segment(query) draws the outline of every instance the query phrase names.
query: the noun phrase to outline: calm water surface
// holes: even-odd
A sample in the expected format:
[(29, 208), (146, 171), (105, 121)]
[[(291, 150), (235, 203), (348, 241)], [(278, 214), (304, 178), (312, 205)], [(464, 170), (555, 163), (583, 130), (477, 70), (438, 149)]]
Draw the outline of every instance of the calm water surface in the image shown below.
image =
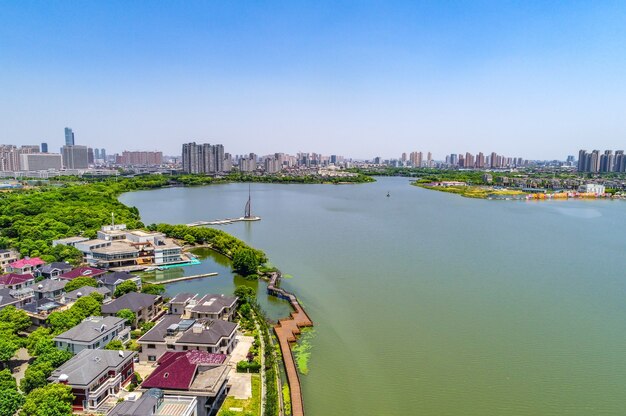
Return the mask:
[[(558, 201), (524, 202), (473, 200), (410, 186), (405, 178), (379, 178), (377, 183), (350, 186), (253, 184), (253, 213), (264, 218), (259, 222), (222, 226), (226, 231), (267, 252), (272, 262), (295, 277), (284, 282), (284, 286), (297, 292), (316, 325), (309, 375), (302, 377), (307, 415), (624, 415), (626, 406), (626, 204), (622, 201)], [(145, 223), (160, 222), (179, 223), (241, 216), (247, 195), (248, 184), (230, 184), (195, 188), (174, 188), (124, 194), (120, 201), (139, 208)], [(232, 290), (233, 276), (179, 284), (174, 289), (205, 288), (208, 281), (219, 282), (224, 291)]]

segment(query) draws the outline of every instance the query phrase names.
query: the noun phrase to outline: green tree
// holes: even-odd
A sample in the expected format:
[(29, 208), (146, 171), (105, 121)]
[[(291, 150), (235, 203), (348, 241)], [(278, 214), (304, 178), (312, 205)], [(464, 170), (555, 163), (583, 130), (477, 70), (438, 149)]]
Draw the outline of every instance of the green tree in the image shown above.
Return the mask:
[(127, 293), (132, 292), (137, 292), (138, 290), (137, 284), (133, 281), (130, 280), (126, 280), (117, 286), (114, 293), (114, 297), (118, 297), (122, 296)]
[(52, 373), (53, 369), (52, 365), (48, 362), (42, 362), (42, 363), (30, 365), (26, 370), (23, 378), (20, 383), (20, 387), (23, 392), (29, 393), (35, 389), (46, 386), (48, 382), (47, 383), (47, 379)]
[(183, 237), (185, 241), (186, 242), (192, 245), (196, 243), (196, 239), (193, 235), (189, 234), (187, 234)]
[(103, 348), (106, 350), (123, 350), (124, 348), (122, 341), (118, 340), (112, 340)]
[(154, 327), (157, 324), (154, 322), (145, 322), (141, 324), (141, 331), (142, 335), (144, 334)]
[(240, 303), (248, 303), (254, 300), (256, 296), (256, 293), (254, 289), (250, 287), (244, 285), (240, 285), (235, 288), (234, 294), (240, 301)]
[(13, 335), (9, 333), (5, 333), (0, 335), (0, 361), (4, 367), (11, 358), (12, 358), (20, 347), (19, 339)]
[(252, 249), (246, 248), (242, 248), (237, 250), (233, 256), (233, 267), (235, 271), (244, 276), (247, 276), (256, 273), (260, 264), (259, 259), (256, 253)]
[(127, 309), (122, 309), (115, 314), (119, 318), (125, 319), (126, 321), (126, 325), (131, 326), (133, 326), (135, 322), (136, 318), (136, 314), (131, 310), (126, 308)]
[(11, 305), (4, 308), (0, 311), (0, 332), (4, 332), (7, 331), (16, 334), (27, 329), (32, 325), (31, 321), (29, 317), (24, 310), (18, 309)]
[(152, 284), (146, 283), (142, 285), (141, 293), (156, 295), (162, 295), (165, 291), (165, 286), (160, 284)]
[(69, 386), (57, 383), (53, 383), (33, 390), (27, 395), (22, 408), (20, 412), (20, 416), (68, 416), (72, 415), (72, 404), (74, 397)]
[(17, 390), (11, 389), (2, 389), (0, 392), (0, 415), (5, 416), (10, 416), (14, 415), (19, 408), (24, 402), (24, 398)]
[[(17, 383), (10, 370), (9, 369), (5, 369), (1, 371), (0, 372), (0, 391), (3, 390), (10, 389), (17, 390)], [(1, 411), (0, 415), (2, 415)]]
[(97, 287), (98, 284), (95, 278), (89, 277), (79, 277), (72, 280), (67, 283), (64, 290), (68, 292), (78, 289), (85, 286)]

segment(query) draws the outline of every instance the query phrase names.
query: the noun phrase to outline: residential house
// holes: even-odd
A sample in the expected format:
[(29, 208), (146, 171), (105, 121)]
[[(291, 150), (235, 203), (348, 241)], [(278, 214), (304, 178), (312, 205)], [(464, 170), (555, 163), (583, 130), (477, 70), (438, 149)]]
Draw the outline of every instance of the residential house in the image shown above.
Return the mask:
[(67, 350), (75, 354), (85, 349), (103, 349), (111, 340), (119, 340), (125, 343), (130, 340), (130, 328), (126, 326), (125, 319), (110, 316), (106, 317), (98, 316), (93, 316), (85, 319), (79, 324), (65, 332), (56, 336), (54, 339), (55, 347), (62, 350)]
[(137, 398), (137, 392), (127, 396), (125, 400), (119, 403), (109, 412), (107, 416), (197, 416), (197, 400), (195, 396), (168, 395), (164, 394), (163, 390), (155, 388), (151, 388), (142, 394)]
[(175, 315), (165, 315), (163, 319), (136, 341), (142, 346), (139, 357), (141, 361), (153, 362), (157, 360), (168, 351), (186, 351), (195, 350), (213, 353), (230, 354), (236, 345), (236, 335), (238, 324), (220, 319), (214, 320), (203, 319), (199, 320), (191, 319), (183, 319)]
[(21, 300), (13, 296), (13, 289), (4, 288), (0, 288), (0, 310), (7, 306), (16, 306), (16, 307), (20, 306)]
[(74, 247), (76, 246), (76, 244), (84, 242), (89, 240), (88, 238), (76, 236), (74, 237), (70, 237), (61, 239), (53, 240), (52, 245), (54, 247), (58, 245), (64, 245)]
[(97, 279), (99, 277), (107, 273), (107, 271), (100, 269), (89, 267), (79, 267), (64, 273), (58, 276), (59, 279), (72, 280), (76, 278), (83, 277), (88, 277)]
[(54, 278), (64, 273), (71, 271), (73, 267), (69, 263), (63, 262), (52, 262), (52, 263), (44, 265), (38, 270), (37, 269), (36, 275), (49, 279)]
[(196, 299), (199, 295), (192, 293), (179, 293), (172, 298), (171, 298), (168, 304), (168, 314), (181, 315), (185, 314), (185, 310), (192, 300)]
[(52, 312), (66, 309), (66, 305), (60, 302), (50, 298), (44, 298), (38, 299), (35, 298), (19, 307), (26, 312), (30, 318), (34, 326), (46, 326), (48, 317)]
[(17, 253), (12, 250), (6, 249), (0, 249), (0, 271), (5, 269), (9, 264), (18, 260), (18, 256)]
[(114, 294), (117, 287), (122, 283), (126, 281), (132, 281), (136, 284), (138, 289), (141, 289), (142, 285), (141, 277), (131, 274), (127, 272), (109, 272), (109, 273), (102, 275), (97, 280), (100, 285), (107, 288)]
[(137, 319), (132, 324), (133, 328), (137, 326), (139, 322), (145, 322), (154, 319), (160, 311), (162, 300), (161, 296), (134, 292), (130, 292), (108, 303), (102, 305), (102, 316), (115, 316), (121, 309), (129, 309), (135, 313)]
[(26, 274), (22, 274), (8, 273), (10, 274), (0, 275), (0, 287), (4, 287), (13, 290), (17, 290), (27, 288), (33, 286), (35, 282), (35, 279), (33, 275), (28, 273)]
[(65, 293), (61, 300), (64, 303), (76, 302), (80, 297), (87, 296), (95, 292), (103, 296), (103, 302), (107, 302), (111, 300), (111, 294), (109, 289), (105, 287), (100, 287), (84, 286), (75, 290)]
[(29, 273), (34, 273), (46, 263), (36, 256), (35, 258), (26, 258), (9, 263), (5, 270), (10, 273), (24, 274)]
[(33, 288), (34, 292), (35, 299), (38, 300), (47, 298), (48, 299), (59, 300), (65, 292), (64, 289), (65, 285), (69, 282), (66, 280), (60, 280), (44, 279), (36, 284)]
[(69, 385), (75, 398), (73, 405), (74, 411), (96, 411), (99, 407), (106, 406), (108, 401), (112, 401), (123, 385), (131, 379), (134, 371), (133, 359), (137, 353), (126, 351), (106, 350), (94, 349), (84, 349), (53, 372), (48, 381)]
[(216, 414), (229, 391), (228, 382), (229, 367), (227, 363), (227, 356), (223, 354), (212, 354), (205, 351), (187, 351), (185, 352), (168, 352), (159, 359), (157, 367), (141, 384), (141, 390), (157, 388), (163, 390), (164, 394), (189, 396), (197, 398), (197, 416), (211, 416)]
[(235, 312), (238, 298), (221, 295), (216, 295), (208, 294), (197, 300), (193, 299), (188, 307), (192, 319), (204, 319), (202, 318), (215, 319), (232, 320)]

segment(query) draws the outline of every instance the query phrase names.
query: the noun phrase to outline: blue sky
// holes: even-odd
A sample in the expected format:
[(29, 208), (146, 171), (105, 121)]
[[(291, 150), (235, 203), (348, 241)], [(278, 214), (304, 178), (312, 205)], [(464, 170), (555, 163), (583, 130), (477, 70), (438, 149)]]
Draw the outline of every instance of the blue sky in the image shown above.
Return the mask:
[(166, 154), (178, 154), (184, 141), (221, 143), (233, 154), (310, 151), (364, 158), (376, 156), (399, 157), (402, 151), (430, 151), (439, 159), (452, 152), (495, 152), (528, 158), (561, 159), (581, 148), (626, 148), (626, 2), (386, 1), (333, 2), (318, 1), (244, 2), (226, 1), (180, 2), (0, 1), (0, 142), (20, 144), (48, 142), (52, 150), (62, 146), (64, 126), (73, 127), (78, 143), (105, 148), (109, 151), (162, 149)]

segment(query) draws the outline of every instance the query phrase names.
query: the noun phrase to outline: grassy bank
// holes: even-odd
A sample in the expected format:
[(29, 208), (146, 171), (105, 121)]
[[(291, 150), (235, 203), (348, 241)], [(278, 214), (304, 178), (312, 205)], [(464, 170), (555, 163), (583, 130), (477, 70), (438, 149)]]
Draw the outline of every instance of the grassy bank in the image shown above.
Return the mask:
[(519, 190), (499, 189), (493, 189), (492, 187), (482, 186), (429, 186), (422, 183), (414, 182), (411, 184), (427, 189), (456, 194), (469, 198), (486, 199), (491, 196), (514, 196), (525, 195), (527, 194)]
[[(218, 416), (231, 416), (235, 415), (244, 416), (260, 416), (261, 394), (261, 382), (259, 374), (251, 374), (252, 390), (252, 396), (248, 399), (237, 399), (231, 396), (227, 397), (218, 413)], [(232, 408), (236, 409), (238, 410), (229, 410)]]

